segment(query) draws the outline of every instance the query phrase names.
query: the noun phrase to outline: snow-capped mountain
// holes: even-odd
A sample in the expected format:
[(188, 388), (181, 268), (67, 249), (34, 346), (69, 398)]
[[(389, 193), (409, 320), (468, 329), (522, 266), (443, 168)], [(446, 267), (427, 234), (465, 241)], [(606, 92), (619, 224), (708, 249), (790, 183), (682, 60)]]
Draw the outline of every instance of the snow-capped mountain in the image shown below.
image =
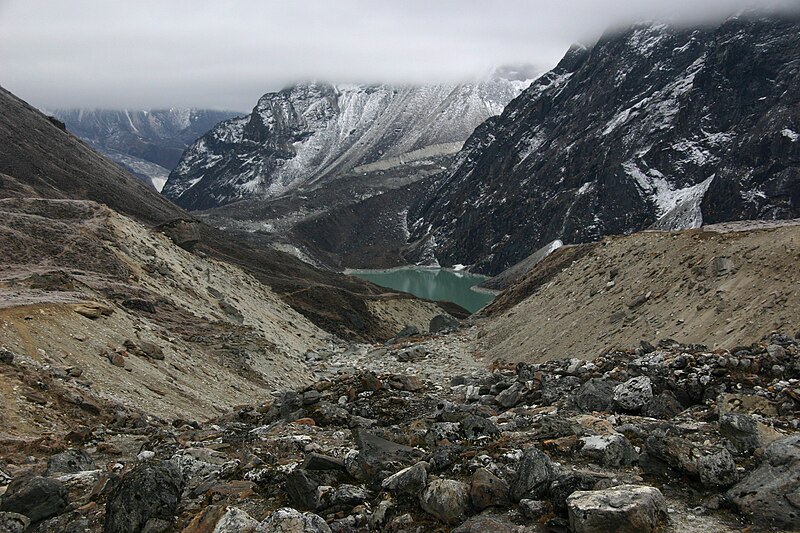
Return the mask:
[(206, 209), (249, 198), (271, 197), (334, 175), (385, 170), (408, 163), (456, 153), (478, 124), (498, 113), (532, 81), (531, 69), (506, 69), (498, 69), (487, 79), (476, 83), (415, 86), (306, 84), (263, 95), (249, 116), (222, 122), (187, 149), (180, 162), (172, 172), (163, 193), (181, 206), (191, 209)]
[(234, 112), (183, 108), (156, 110), (57, 109), (48, 113), (63, 121), (69, 131), (87, 141), (90, 145), (156, 188), (161, 190), (171, 170), (176, 165), (187, 146), (219, 122), (235, 116)]
[(540, 77), (502, 112), (479, 127), (456, 158), (456, 163), (409, 211), (412, 239), (444, 265), (467, 264), (484, 273), (497, 274), (556, 238), (568, 243), (591, 241), (607, 234), (619, 234), (649, 228), (666, 229), (689, 228), (708, 223), (740, 219), (776, 219), (800, 217), (800, 23), (797, 18), (769, 19), (738, 17), (712, 28), (679, 28), (662, 25), (641, 25), (603, 37), (592, 48), (573, 47), (554, 70)]

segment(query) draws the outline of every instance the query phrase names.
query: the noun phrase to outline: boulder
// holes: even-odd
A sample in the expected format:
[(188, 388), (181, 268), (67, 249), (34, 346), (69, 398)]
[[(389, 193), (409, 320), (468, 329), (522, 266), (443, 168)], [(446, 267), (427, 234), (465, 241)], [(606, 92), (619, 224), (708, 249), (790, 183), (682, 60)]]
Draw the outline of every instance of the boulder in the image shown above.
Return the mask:
[(376, 484), (380, 483), (383, 479), (403, 468), (419, 461), (424, 453), (413, 448), (395, 443), (364, 431), (357, 431), (356, 442), (359, 452), (357, 458), (357, 464), (364, 479), (367, 479)]
[(341, 459), (313, 452), (306, 457), (302, 467), (305, 470), (332, 470), (345, 471), (344, 461)]
[(470, 484), (470, 495), (473, 506), (477, 511), (481, 511), (486, 508), (494, 506), (506, 506), (509, 504), (508, 495), (509, 488), (507, 483), (484, 468), (480, 468), (473, 474)]
[(427, 471), (426, 469), (427, 463), (421, 462), (413, 466), (404, 469), (384, 479), (381, 485), (383, 489), (397, 494), (414, 496), (418, 496), (426, 486), (427, 482)]
[(563, 376), (556, 374), (545, 374), (542, 379), (541, 386), (542, 401), (548, 404), (552, 404), (567, 398), (577, 389), (581, 386), (581, 381), (579, 377), (569, 375)]
[(632, 463), (636, 454), (632, 445), (622, 434), (613, 434), (609, 435), (595, 435), (582, 437), (580, 440), (583, 445), (580, 451), (581, 455), (585, 456), (603, 466), (618, 467)]
[(520, 530), (513, 524), (502, 521), (497, 517), (479, 516), (468, 520), (456, 528), (452, 530), (452, 533), (515, 533)]
[(155, 533), (167, 530), (172, 526), (184, 485), (184, 481), (178, 466), (169, 461), (152, 461), (137, 465), (120, 480), (119, 484), (112, 492), (106, 505), (106, 515), (104, 533), (121, 533), (144, 530)]
[(650, 378), (645, 376), (640, 376), (628, 380), (614, 388), (614, 394), (613, 399), (614, 405), (618, 410), (630, 412), (636, 412), (641, 410), (653, 397), (652, 384)]
[(286, 492), (292, 504), (296, 507), (302, 510), (315, 510), (319, 507), (320, 501), (318, 489), (319, 483), (308, 475), (306, 471), (298, 468), (290, 473), (286, 479)]
[(708, 488), (724, 489), (728, 488), (736, 482), (738, 475), (736, 465), (732, 456), (725, 448), (720, 449), (698, 457), (696, 461), (696, 466), (697, 472), (703, 485)]
[(270, 516), (260, 523), (256, 529), (256, 533), (331, 533), (331, 530), (323, 518), (315, 514), (307, 512), (303, 513), (289, 507), (276, 510)]
[(467, 487), (464, 483), (455, 480), (443, 479), (437, 479), (430, 483), (420, 498), (421, 507), (427, 513), (448, 524), (457, 524), (463, 521), (469, 508), (469, 495)]
[(257, 520), (253, 519), (248, 513), (235, 507), (230, 507), (219, 520), (213, 530), (213, 533), (247, 533), (255, 531), (259, 524)]
[(729, 440), (738, 453), (747, 455), (751, 453), (757, 448), (766, 444), (762, 436), (762, 427), (754, 417), (746, 414), (736, 413), (724, 413), (719, 419), (720, 433)]
[(583, 471), (563, 470), (557, 476), (551, 483), (549, 487), (550, 501), (551, 501), (554, 513), (558, 516), (568, 517), (567, 498), (576, 491), (584, 491), (593, 489), (597, 483), (597, 479), (591, 473)]
[(537, 448), (531, 447), (525, 450), (510, 488), (510, 496), (513, 502), (518, 502), (522, 499), (542, 499), (547, 495), (550, 482), (555, 478), (555, 469), (549, 457)]
[(433, 317), (430, 322), (429, 329), (429, 333), (440, 333), (438, 332), (453, 330), (458, 328), (460, 324), (457, 318), (444, 314), (440, 314)]
[(550, 513), (551, 509), (549, 502), (541, 500), (522, 499), (519, 503), (519, 509), (523, 516), (531, 520), (536, 520)]
[(360, 505), (374, 497), (374, 493), (361, 486), (357, 486), (348, 484), (341, 484), (333, 490), (324, 493), (321, 502), (320, 509), (325, 509), (325, 514), (329, 513), (333, 509), (351, 509), (356, 506)]
[(727, 492), (728, 499), (742, 512), (761, 525), (779, 528), (796, 528), (800, 522), (800, 433), (771, 443), (765, 450), (763, 460), (760, 466)]
[(62, 483), (54, 479), (35, 476), (15, 478), (8, 486), (0, 501), (0, 511), (20, 514), (26, 516), (33, 523), (61, 514), (67, 508), (67, 490)]
[(21, 533), (27, 529), (31, 522), (30, 518), (22, 514), (11, 512), (0, 512), (0, 533)]
[(581, 412), (606, 411), (611, 409), (613, 403), (614, 389), (619, 383), (615, 381), (606, 380), (601, 378), (591, 378), (582, 385), (574, 394), (571, 401)]
[(495, 397), (498, 404), (507, 409), (515, 406), (520, 403), (527, 391), (524, 383), (517, 382), (502, 391)]
[(465, 436), (470, 440), (474, 440), (480, 437), (494, 435), (498, 434), (500, 431), (496, 424), (490, 420), (479, 416), (470, 414), (468, 415), (461, 421), (461, 425), (464, 431)]
[(47, 476), (52, 476), (56, 474), (69, 474), (94, 469), (94, 463), (90, 456), (83, 450), (73, 449), (69, 449), (54, 455), (48, 459), (48, 465), (46, 473)]
[(8, 364), (12, 364), (15, 358), (15, 354), (9, 350), (4, 348), (0, 348), (0, 363)]
[(567, 498), (570, 527), (576, 533), (591, 533), (601, 531), (611, 531), (619, 533), (640, 533), (657, 531), (667, 522), (667, 508), (665, 499), (658, 489), (651, 487), (628, 485), (621, 485), (610, 489), (594, 491), (576, 491)]
[(668, 420), (681, 413), (684, 409), (683, 405), (679, 402), (673, 393), (669, 391), (665, 391), (655, 396), (643, 407), (641, 412), (642, 416), (660, 419), (664, 420)]

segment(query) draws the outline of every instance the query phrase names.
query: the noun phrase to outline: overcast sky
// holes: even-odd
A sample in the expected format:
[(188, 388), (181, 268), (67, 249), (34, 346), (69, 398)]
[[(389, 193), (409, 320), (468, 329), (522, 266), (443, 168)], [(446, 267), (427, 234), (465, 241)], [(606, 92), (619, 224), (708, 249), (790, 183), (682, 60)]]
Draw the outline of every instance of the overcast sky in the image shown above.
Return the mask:
[(546, 70), (554, 65), (573, 41), (590, 42), (609, 26), (618, 26), (641, 20), (669, 19), (683, 23), (719, 19), (748, 7), (797, 5), (798, 0), (657, 0), (259, 0), (188, 0), (0, 0), (0, 84), (33, 104), (44, 108), (67, 107), (145, 108), (194, 106), (244, 111), (251, 109), (260, 95), (300, 80), (317, 79), (338, 82), (393, 82), (460, 81), (486, 72), (494, 65), (528, 63)]

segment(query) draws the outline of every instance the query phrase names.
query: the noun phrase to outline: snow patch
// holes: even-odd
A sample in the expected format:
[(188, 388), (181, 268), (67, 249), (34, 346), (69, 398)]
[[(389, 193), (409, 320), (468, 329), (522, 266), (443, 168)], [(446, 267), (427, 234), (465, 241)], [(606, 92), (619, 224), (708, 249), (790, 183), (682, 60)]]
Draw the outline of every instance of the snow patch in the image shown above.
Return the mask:
[(635, 180), (641, 191), (643, 196), (651, 198), (655, 203), (659, 219), (656, 223), (659, 227), (653, 229), (681, 229), (699, 227), (702, 223), (702, 215), (700, 211), (700, 204), (714, 177), (714, 174), (702, 182), (695, 185), (681, 189), (674, 189), (661, 173), (655, 170), (645, 173), (641, 171), (636, 163), (631, 160), (622, 165), (626, 173)]
[(786, 128), (781, 131), (781, 134), (785, 137), (789, 138), (792, 142), (797, 142), (800, 138), (800, 134), (796, 133), (792, 129)]

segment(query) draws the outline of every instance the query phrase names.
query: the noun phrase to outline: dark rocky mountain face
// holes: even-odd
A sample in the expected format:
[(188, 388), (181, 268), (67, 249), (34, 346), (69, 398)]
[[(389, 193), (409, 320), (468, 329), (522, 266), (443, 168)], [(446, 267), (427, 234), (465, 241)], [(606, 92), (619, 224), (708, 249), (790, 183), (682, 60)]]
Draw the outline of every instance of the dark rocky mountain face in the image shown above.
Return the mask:
[(64, 122), (68, 130), (89, 143), (94, 148), (146, 181), (151, 182), (159, 191), (163, 186), (169, 173), (177, 164), (185, 148), (221, 121), (234, 117), (238, 113), (203, 109), (171, 108), (155, 110), (59, 109), (52, 111), (53, 115)]
[(279, 92), (264, 94), (249, 116), (222, 122), (187, 149), (180, 162), (171, 174), (163, 194), (188, 210), (207, 209), (246, 199), (275, 197), (302, 187), (311, 187), (332, 177), (383, 171), (448, 157), (457, 152), (476, 126), (489, 117), (500, 113), (505, 105), (526, 87), (533, 75), (529, 72), (504, 69), (496, 72), (488, 79), (477, 83), (398, 87), (383, 85), (335, 86), (327, 84), (298, 85)]
[(413, 238), (445, 265), (472, 264), (478, 272), (497, 274), (556, 238), (570, 244), (595, 240), (606, 234), (619, 234), (649, 228), (673, 229), (695, 227), (705, 223), (745, 219), (782, 219), (800, 216), (800, 60), (800, 24), (797, 19), (732, 18), (716, 28), (685, 29), (658, 25), (637, 26), (621, 33), (607, 35), (591, 48), (573, 47), (555, 69), (541, 77), (507, 107), (501, 116), (489, 120), (477, 129), (456, 158), (456, 165), (419, 198), (408, 214)]

